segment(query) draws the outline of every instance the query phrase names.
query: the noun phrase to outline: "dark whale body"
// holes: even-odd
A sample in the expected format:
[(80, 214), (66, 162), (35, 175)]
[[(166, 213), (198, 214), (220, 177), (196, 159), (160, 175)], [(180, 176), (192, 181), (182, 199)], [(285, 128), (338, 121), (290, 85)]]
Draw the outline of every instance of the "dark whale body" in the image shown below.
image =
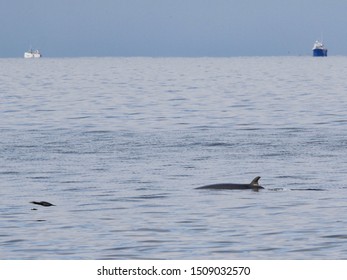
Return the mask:
[(29, 202), (37, 205), (39, 205), (47, 207), (51, 206), (55, 206), (55, 205), (45, 201), (35, 202), (37, 201), (31, 201), (33, 202)]
[(206, 189), (225, 190), (240, 190), (251, 189), (255, 191), (257, 191), (260, 189), (265, 189), (257, 183), (261, 177), (259, 176), (258, 176), (254, 178), (251, 183), (247, 184), (231, 184), (227, 183), (217, 184), (208, 185), (196, 188), (197, 189)]

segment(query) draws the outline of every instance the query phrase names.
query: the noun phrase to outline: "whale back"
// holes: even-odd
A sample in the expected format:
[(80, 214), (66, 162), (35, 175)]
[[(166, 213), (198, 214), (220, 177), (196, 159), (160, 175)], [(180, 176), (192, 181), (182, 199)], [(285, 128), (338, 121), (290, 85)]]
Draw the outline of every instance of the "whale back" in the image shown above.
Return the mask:
[(255, 191), (257, 191), (260, 189), (265, 189), (261, 186), (260, 186), (258, 182), (261, 177), (259, 176), (258, 176), (254, 178), (250, 184), (232, 184), (228, 183), (220, 184), (215, 184), (199, 187), (195, 189), (217, 189), (221, 190), (225, 189), (234, 190), (238, 190), (251, 189)]

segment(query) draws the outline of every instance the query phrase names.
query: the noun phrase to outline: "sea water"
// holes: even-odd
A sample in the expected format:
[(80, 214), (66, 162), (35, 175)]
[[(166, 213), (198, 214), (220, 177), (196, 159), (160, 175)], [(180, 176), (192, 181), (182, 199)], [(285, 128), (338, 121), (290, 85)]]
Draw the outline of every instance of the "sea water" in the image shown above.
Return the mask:
[[(347, 57), (237, 57), (233, 58), (84, 58), (0, 59), (0, 259), (346, 259), (347, 252)], [(250, 183), (255, 176), (261, 176), (260, 183), (265, 189), (258, 192), (247, 190), (195, 190), (200, 186), (216, 183)], [(47, 201), (57, 205), (50, 207), (30, 204), (31, 201)]]

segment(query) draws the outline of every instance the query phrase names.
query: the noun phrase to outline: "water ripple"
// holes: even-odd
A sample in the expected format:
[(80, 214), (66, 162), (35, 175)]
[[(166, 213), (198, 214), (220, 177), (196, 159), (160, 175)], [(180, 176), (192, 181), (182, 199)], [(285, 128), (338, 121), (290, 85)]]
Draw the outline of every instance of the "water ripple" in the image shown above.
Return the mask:
[[(347, 155), (345, 73), (347, 58), (339, 57), (318, 61), (308, 57), (273, 57), (269, 58), (109, 58), (44, 59), (33, 64), (21, 59), (0, 59), (2, 114), (0, 148), (0, 193), (2, 198), (0, 238), (1, 248), (0, 257), (4, 259), (278, 259), (344, 259), (347, 251), (346, 234), (346, 161)], [(262, 176), (263, 192), (245, 191), (199, 192), (193, 188), (211, 183), (249, 183), (256, 176)], [(31, 209), (29, 201), (53, 201), (56, 207)]]

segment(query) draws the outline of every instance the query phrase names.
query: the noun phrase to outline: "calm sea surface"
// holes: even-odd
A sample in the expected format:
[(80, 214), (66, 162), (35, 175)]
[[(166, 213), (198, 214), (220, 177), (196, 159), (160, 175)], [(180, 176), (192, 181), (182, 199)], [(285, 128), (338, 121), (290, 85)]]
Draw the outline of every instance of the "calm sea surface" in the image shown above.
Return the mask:
[[(0, 259), (347, 259), (347, 57), (241, 57), (237, 58), (91, 58), (26, 60), (22, 59), (0, 59)], [(248, 183), (259, 174), (264, 190), (258, 192), (195, 190), (199, 186), (215, 183)], [(52, 202), (56, 207), (46, 207), (30, 204), (32, 200)]]

